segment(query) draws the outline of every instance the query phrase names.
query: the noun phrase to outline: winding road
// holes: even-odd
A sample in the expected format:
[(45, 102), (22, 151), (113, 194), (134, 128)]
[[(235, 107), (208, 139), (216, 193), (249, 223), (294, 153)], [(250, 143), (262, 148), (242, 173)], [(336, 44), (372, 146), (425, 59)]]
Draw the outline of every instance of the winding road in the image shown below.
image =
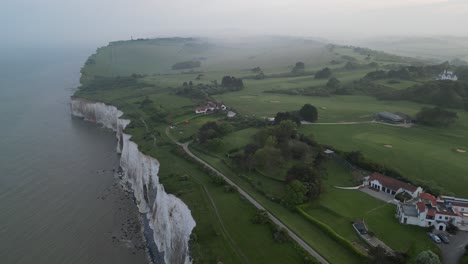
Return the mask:
[(266, 211), (270, 219), (278, 226), (286, 230), (291, 238), (296, 241), (299, 245), (311, 255), (315, 257), (319, 262), (325, 264), (330, 263), (325, 259), (316, 251), (312, 248), (303, 240), (297, 235), (287, 226), (265, 208), (246, 192), (235, 183), (222, 173), (192, 153), (189, 148), (190, 141), (185, 143), (181, 143), (172, 138), (169, 131), (169, 128), (166, 128), (166, 135), (176, 144), (182, 147), (185, 152), (191, 157), (200, 163), (211, 169), (214, 172), (224, 179), (227, 183), (236, 188), (241, 195), (243, 196), (250, 202), (258, 209)]

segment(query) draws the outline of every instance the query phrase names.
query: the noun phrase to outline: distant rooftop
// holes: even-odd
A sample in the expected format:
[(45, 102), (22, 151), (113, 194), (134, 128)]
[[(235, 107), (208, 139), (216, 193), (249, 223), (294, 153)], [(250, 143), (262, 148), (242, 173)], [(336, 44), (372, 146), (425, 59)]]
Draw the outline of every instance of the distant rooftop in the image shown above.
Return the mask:
[(395, 122), (399, 122), (403, 120), (403, 118), (401, 116), (387, 112), (380, 112), (376, 114), (378, 115), (378, 116), (382, 118), (388, 119)]

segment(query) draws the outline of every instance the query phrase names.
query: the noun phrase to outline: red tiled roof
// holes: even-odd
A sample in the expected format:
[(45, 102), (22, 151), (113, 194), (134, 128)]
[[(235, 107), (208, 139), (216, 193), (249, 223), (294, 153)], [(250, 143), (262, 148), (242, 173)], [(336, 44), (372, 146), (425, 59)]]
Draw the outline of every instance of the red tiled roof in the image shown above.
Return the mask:
[(432, 195), (428, 193), (422, 193), (421, 192), (420, 197), (423, 200), (430, 201), (431, 205), (431, 206), (436, 207), (437, 207), (437, 201), (435, 197), (435, 196)]
[(426, 200), (436, 200), (436, 198), (432, 195), (428, 193), (424, 193), (426, 192), (420, 194), (420, 198)]
[(426, 208), (425, 204), (421, 202), (417, 202), (416, 204), (418, 209), (420, 213), (425, 211), (426, 209)]
[(436, 215), (436, 211), (432, 209), (428, 210), (428, 211), (427, 215), (430, 216), (435, 216)]
[(403, 182), (393, 178), (377, 173), (373, 173), (369, 179), (369, 181), (371, 181), (375, 180), (379, 181), (382, 186), (390, 189), (394, 191), (398, 191), (401, 188), (411, 192), (415, 192), (417, 189), (417, 187), (408, 183)]

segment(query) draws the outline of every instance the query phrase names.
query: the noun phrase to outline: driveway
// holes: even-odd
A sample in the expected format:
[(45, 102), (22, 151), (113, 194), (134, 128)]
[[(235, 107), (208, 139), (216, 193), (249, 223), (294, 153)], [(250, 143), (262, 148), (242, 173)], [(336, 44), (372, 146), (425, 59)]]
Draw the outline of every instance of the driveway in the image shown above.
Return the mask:
[[(457, 235), (451, 236), (447, 233), (443, 232), (450, 240), (450, 244), (444, 244), (442, 243), (438, 245), (441, 250), (443, 258), (443, 264), (457, 264), (460, 257), (464, 254), (465, 250), (464, 248), (467, 243), (468, 245), (468, 232), (464, 231), (457, 231)], [(436, 234), (441, 232), (434, 231)]]
[(387, 193), (368, 188), (369, 187), (362, 187), (364, 188), (360, 188), (359, 190), (375, 198), (383, 201), (389, 203), (397, 204), (395, 200), (394, 199), (393, 195), (391, 195)]

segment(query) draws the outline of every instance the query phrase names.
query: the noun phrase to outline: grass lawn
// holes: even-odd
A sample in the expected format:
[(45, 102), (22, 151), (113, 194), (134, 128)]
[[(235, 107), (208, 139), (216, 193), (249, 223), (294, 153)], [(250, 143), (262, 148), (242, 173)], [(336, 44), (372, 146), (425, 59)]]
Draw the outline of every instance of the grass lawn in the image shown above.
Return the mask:
[(375, 82), (384, 86), (390, 87), (395, 89), (402, 90), (413, 86), (421, 83), (416, 81), (402, 80), (397, 80), (396, 84), (391, 82), (392, 79), (383, 79), (381, 80), (375, 81)]
[[(317, 141), (324, 144), (328, 144), (345, 151), (360, 150), (368, 158), (386, 165), (397, 170), (407, 178), (414, 181), (418, 179), (433, 180), (439, 185), (461, 197), (468, 197), (468, 189), (460, 182), (466, 182), (467, 178), (466, 173), (468, 169), (468, 156), (464, 153), (456, 152), (456, 148), (468, 149), (468, 131), (466, 126), (468, 119), (468, 114), (459, 112), (460, 119), (457, 124), (450, 128), (430, 128), (422, 126), (416, 126), (408, 129), (375, 124), (346, 125), (334, 126), (302, 126), (301, 131), (307, 134), (313, 133)], [(391, 149), (383, 145), (392, 145)]]

